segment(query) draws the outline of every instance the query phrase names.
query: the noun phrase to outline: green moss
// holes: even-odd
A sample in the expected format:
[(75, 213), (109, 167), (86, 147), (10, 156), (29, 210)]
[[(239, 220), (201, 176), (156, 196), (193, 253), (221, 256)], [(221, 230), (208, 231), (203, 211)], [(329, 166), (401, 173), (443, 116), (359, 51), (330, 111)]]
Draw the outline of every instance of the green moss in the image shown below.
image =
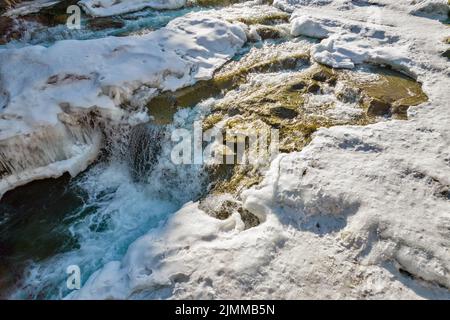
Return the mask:
[(195, 5), (203, 7), (218, 7), (229, 6), (243, 1), (240, 0), (193, 0), (188, 4), (193, 6)]
[(166, 124), (171, 122), (174, 114), (178, 109), (188, 107), (194, 106), (205, 99), (219, 95), (223, 92), (234, 88), (246, 81), (246, 77), (249, 73), (258, 72), (274, 72), (286, 69), (292, 69), (300, 63), (307, 63), (309, 59), (308, 55), (304, 54), (293, 54), (293, 55), (280, 58), (273, 58), (267, 61), (258, 61), (252, 64), (218, 73), (210, 80), (200, 81), (193, 85), (185, 88), (180, 89), (174, 92), (165, 92), (152, 99), (147, 106), (151, 115), (155, 118), (155, 122), (161, 124)]

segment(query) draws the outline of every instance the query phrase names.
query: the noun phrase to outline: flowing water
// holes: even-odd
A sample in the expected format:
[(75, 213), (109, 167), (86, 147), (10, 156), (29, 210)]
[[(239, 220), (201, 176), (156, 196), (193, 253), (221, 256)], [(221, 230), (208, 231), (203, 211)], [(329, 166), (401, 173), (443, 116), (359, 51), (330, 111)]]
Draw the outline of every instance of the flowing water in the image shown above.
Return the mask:
[(49, 46), (60, 40), (85, 40), (102, 38), (110, 36), (125, 36), (135, 34), (144, 34), (161, 28), (167, 25), (171, 20), (184, 15), (190, 12), (200, 11), (206, 9), (205, 8), (195, 6), (173, 10), (164, 10), (160, 11), (147, 9), (137, 12), (125, 14), (111, 18), (89, 18), (82, 15), (80, 29), (68, 29), (65, 23), (66, 19), (59, 18), (55, 22), (55, 16), (50, 16), (44, 23), (38, 19), (38, 15), (33, 15), (17, 18), (20, 27), (23, 31), (20, 37), (9, 42), (0, 47), (10, 48), (13, 47), (21, 47), (29, 45), (38, 45)]
[(176, 114), (174, 123), (167, 126), (141, 125), (131, 131), (127, 142), (115, 147), (122, 149), (119, 156), (112, 156), (94, 165), (84, 173), (72, 180), (66, 175), (58, 179), (38, 181), (7, 193), (0, 204), (1, 217), (0, 224), (0, 291), (3, 296), (14, 298), (61, 298), (69, 293), (65, 284), (67, 277), (66, 270), (69, 265), (80, 265), (83, 283), (96, 270), (111, 260), (119, 260), (125, 253), (130, 243), (150, 230), (160, 227), (168, 217), (188, 201), (198, 199), (205, 190), (206, 180), (200, 165), (174, 166), (169, 159), (173, 144), (170, 139), (170, 131), (175, 128), (192, 129), (192, 122), (200, 116), (203, 108), (181, 110)]

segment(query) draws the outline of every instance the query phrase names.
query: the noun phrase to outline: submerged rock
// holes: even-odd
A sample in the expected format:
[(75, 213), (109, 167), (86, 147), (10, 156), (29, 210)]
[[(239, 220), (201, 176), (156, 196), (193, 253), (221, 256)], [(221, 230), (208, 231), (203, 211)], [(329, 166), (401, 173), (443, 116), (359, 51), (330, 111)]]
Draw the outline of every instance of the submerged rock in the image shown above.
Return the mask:
[(312, 83), (308, 86), (307, 91), (307, 92), (315, 94), (320, 92), (321, 88), (319, 84), (317, 83)]
[(226, 194), (216, 196), (214, 195), (208, 196), (199, 203), (199, 208), (208, 214), (216, 218), (221, 220), (225, 220), (229, 218), (233, 214), (239, 214), (240, 218), (244, 225), (244, 230), (255, 227), (261, 223), (257, 217), (247, 210), (242, 207), (242, 203), (234, 199), (232, 195)]
[(384, 68), (370, 67), (369, 71), (376, 75), (375, 78), (370, 78), (366, 81), (357, 80), (354, 84), (361, 90), (363, 103), (367, 108), (368, 112), (374, 115), (389, 115), (393, 114), (398, 117), (404, 119), (406, 118), (406, 112), (408, 107), (418, 105), (427, 101), (428, 97), (423, 91), (420, 84), (413, 79), (399, 72)]
[(261, 25), (256, 25), (252, 26), (253, 30), (259, 35), (260, 40), (275, 39), (283, 38), (287, 38), (290, 36), (289, 35), (288, 31), (284, 28), (279, 26)]
[(270, 108), (270, 113), (275, 116), (280, 118), (287, 119), (291, 119), (295, 118), (298, 114), (298, 112), (292, 109), (280, 106), (275, 106)]
[(99, 30), (114, 28), (120, 29), (124, 26), (124, 22), (123, 21), (116, 18), (96, 18), (94, 19), (89, 19), (87, 23), (87, 26), (92, 30), (98, 31)]

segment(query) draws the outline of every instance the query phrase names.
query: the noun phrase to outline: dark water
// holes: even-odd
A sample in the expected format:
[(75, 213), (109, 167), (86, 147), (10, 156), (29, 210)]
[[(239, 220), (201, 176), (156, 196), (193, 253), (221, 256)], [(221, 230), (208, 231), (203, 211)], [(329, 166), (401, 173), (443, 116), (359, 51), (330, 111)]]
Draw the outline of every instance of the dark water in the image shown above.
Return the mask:
[(36, 181), (6, 193), (0, 202), (0, 297), (5, 294), (6, 289), (20, 280), (25, 266), (31, 261), (38, 262), (60, 252), (77, 248), (77, 241), (67, 231), (67, 227), (71, 222), (70, 213), (83, 206), (86, 196), (83, 190), (73, 183), (69, 175), (65, 174), (62, 178)]

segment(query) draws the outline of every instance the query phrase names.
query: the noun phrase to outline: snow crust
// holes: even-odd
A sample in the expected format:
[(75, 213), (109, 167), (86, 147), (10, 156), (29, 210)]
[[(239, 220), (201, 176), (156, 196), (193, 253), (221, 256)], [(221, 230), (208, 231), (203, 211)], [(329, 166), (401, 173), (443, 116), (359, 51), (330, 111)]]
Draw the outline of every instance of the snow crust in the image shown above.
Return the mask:
[[(204, 14), (196, 13), (171, 21), (166, 27), (143, 36), (115, 37), (82, 41), (69, 40), (60, 41), (49, 47), (33, 46), (17, 49), (0, 49), (0, 141), (2, 148), (0, 155), (2, 166), (8, 168), (9, 182), (2, 181), (0, 194), (22, 182), (28, 181), (34, 177), (47, 176), (36, 169), (66, 159), (73, 153), (58, 150), (53, 153), (44, 148), (40, 149), (40, 158), (48, 160), (44, 163), (33, 161), (31, 157), (19, 157), (24, 161), (18, 162), (16, 153), (19, 148), (25, 155), (30, 153), (33, 146), (42, 144), (38, 137), (45, 136), (49, 144), (73, 146), (77, 144), (87, 145), (85, 140), (67, 139), (71, 135), (63, 134), (60, 127), (78, 121), (78, 127), (86, 133), (92, 131), (90, 121), (101, 119), (114, 123), (126, 120), (130, 112), (137, 111), (159, 91), (174, 90), (211, 77), (213, 72), (230, 58), (246, 41), (245, 31), (239, 26)], [(22, 178), (22, 171), (30, 169), (34, 173)], [(68, 166), (62, 166), (57, 172), (67, 171)], [(87, 113), (83, 119), (77, 119), (80, 113)], [(95, 120), (86, 110), (94, 112)], [(93, 159), (84, 156), (79, 159)], [(46, 173), (50, 168), (42, 168)]]
[(82, 0), (77, 3), (88, 13), (93, 16), (108, 16), (117, 15), (125, 13), (130, 12), (141, 10), (146, 8), (159, 9), (157, 10), (166, 9), (177, 9), (182, 7), (186, 4), (186, 0), (115, 0)]
[[(438, 21), (417, 15), (411, 2), (401, 1), (401, 5), (357, 6), (344, 1), (296, 1), (304, 6), (292, 17), (308, 16), (301, 21), (319, 23), (331, 33), (330, 37), (319, 43), (313, 52), (313, 60), (336, 67), (351, 68), (363, 62), (388, 64), (418, 78), (429, 98), (429, 103), (410, 108), (408, 121), (392, 120), (366, 126), (342, 126), (319, 130), (310, 144), (300, 152), (281, 155), (273, 161), (261, 184), (242, 193), (243, 206), (259, 218), (262, 224), (243, 231), (239, 214), (234, 214), (226, 220), (214, 219), (200, 210), (197, 203), (188, 203), (170, 219), (162, 230), (151, 232), (132, 243), (122, 261), (111, 262), (92, 275), (80, 290), (72, 293), (68, 298), (90, 299), (121, 298), (282, 298), (286, 299), (319, 298), (323, 299), (352, 298), (414, 299), (429, 298), (450, 299), (450, 126), (450, 90), (450, 71), (448, 61), (440, 55), (444, 46), (442, 40), (450, 31)], [(442, 1), (415, 1), (427, 8)], [(382, 12), (374, 20), (373, 11)], [(293, 18), (291, 27), (299, 24)]]

